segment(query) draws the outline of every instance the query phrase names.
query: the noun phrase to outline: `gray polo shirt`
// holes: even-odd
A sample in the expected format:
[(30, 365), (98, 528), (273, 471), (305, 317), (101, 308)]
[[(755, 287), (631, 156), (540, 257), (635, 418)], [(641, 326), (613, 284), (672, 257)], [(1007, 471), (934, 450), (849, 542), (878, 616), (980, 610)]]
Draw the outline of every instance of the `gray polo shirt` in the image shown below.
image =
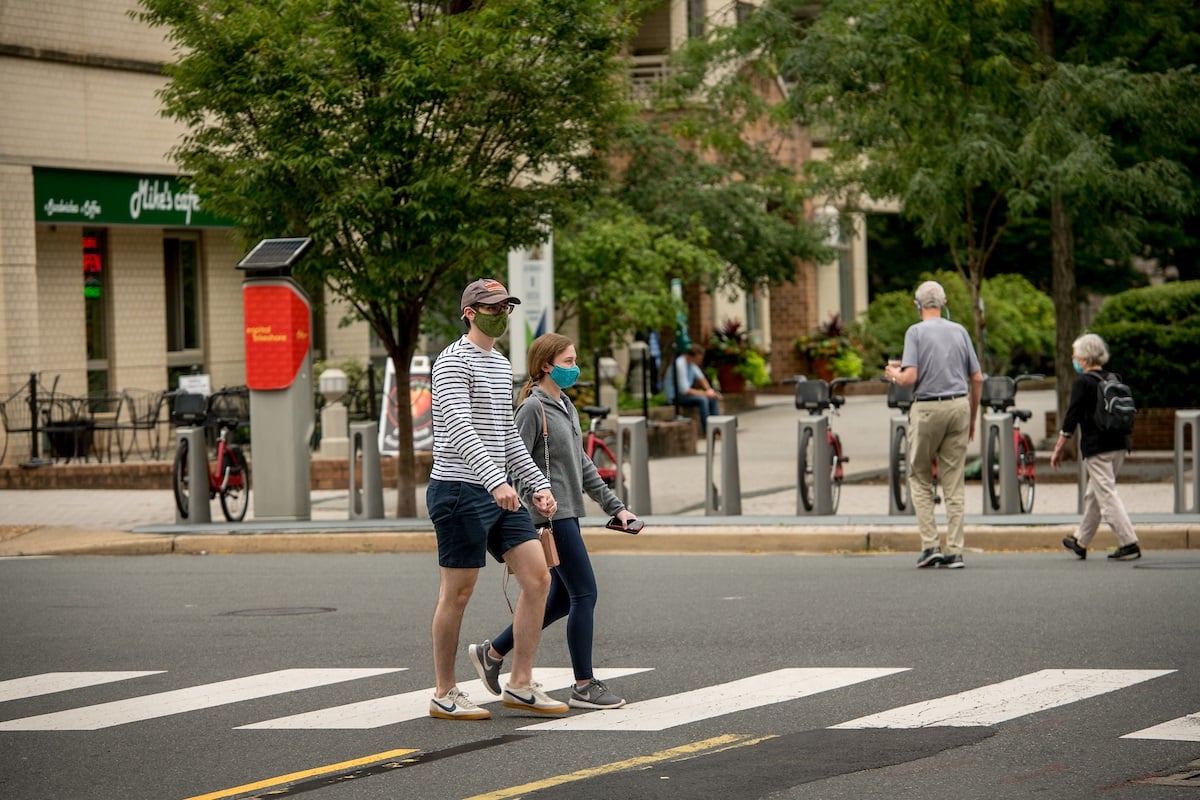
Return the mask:
[(907, 329), (902, 357), (902, 368), (917, 367), (917, 383), (914, 389), (914, 399), (919, 400), (967, 393), (970, 376), (980, 371), (979, 363), (966, 329), (958, 323), (940, 317), (924, 320)]

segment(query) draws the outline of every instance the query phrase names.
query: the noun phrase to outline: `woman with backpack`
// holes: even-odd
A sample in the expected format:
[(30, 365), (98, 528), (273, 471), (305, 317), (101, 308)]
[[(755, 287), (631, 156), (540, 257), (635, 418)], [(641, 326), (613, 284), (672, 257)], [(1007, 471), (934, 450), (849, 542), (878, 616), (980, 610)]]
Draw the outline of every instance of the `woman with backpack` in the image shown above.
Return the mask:
[(1063, 546), (1084, 560), (1087, 556), (1087, 549), (1097, 530), (1102, 517), (1107, 519), (1118, 539), (1118, 548), (1107, 557), (1116, 560), (1133, 560), (1141, 557), (1138, 539), (1122, 501), (1117, 493), (1116, 480), (1129, 447), (1129, 433), (1111, 422), (1099, 408), (1101, 387), (1111, 376), (1104, 368), (1109, 359), (1109, 351), (1103, 339), (1095, 334), (1085, 334), (1074, 341), (1072, 348), (1072, 362), (1078, 376), (1074, 382), (1062, 427), (1050, 460), (1052, 466), (1056, 468), (1062, 463), (1064, 446), (1078, 427), (1080, 433), (1079, 452), (1089, 476), (1083, 502), (1083, 516), (1074, 536), (1063, 539)]

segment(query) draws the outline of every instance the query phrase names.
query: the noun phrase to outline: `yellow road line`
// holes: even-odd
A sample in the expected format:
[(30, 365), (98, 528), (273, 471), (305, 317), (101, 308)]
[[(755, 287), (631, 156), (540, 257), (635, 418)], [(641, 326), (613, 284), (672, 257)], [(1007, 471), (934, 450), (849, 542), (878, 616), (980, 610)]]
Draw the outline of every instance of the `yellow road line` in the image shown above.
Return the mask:
[(370, 764), (417, 752), (417, 750), (411, 748), (391, 750), (364, 757), (270, 778), (264, 780), (189, 798), (185, 800), (217, 800), (242, 794), (252, 791), (276, 786)]
[(746, 735), (727, 734), (642, 756), (585, 769), (471, 797), (465, 800), (504, 800), (551, 787), (683, 757), (693, 757), (755, 744), (774, 737), (774, 735), (752, 738)]

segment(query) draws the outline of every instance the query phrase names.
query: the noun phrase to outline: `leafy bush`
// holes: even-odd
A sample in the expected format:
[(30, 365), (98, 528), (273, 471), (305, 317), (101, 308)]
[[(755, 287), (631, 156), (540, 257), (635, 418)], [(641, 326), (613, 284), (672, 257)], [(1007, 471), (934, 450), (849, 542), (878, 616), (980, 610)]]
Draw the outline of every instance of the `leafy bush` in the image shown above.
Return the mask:
[[(985, 373), (1001, 375), (1023, 372), (1045, 371), (1052, 364), (1055, 332), (1053, 303), (1049, 297), (1038, 290), (1021, 275), (1007, 274), (983, 280), (982, 290), (985, 312), (985, 330), (986, 344), (982, 368)], [(919, 319), (911, 291), (900, 291), (878, 295), (870, 304), (864, 324), (869, 335), (880, 343), (879, 357), (901, 357), (906, 330)], [(921, 275), (921, 281), (935, 279), (945, 288), (950, 316), (966, 328), (974, 344), (974, 333), (969, 290), (958, 272), (942, 271)]]
[(1200, 361), (1200, 281), (1188, 281), (1130, 290), (1107, 298), (1089, 329), (1103, 338), (1111, 351), (1108, 368), (1120, 374), (1133, 391), (1138, 407), (1195, 408), (1198, 404), (1193, 384), (1195, 367)]

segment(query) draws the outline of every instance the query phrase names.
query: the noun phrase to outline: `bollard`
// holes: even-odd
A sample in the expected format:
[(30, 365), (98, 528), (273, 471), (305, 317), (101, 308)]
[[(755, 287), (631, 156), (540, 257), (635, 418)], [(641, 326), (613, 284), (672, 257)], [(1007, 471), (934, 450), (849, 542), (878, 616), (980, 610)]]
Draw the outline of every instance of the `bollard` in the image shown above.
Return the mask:
[(829, 515), (833, 513), (831, 468), (832, 455), (828, 440), (829, 430), (829, 419), (824, 416), (806, 416), (800, 418), (798, 430), (798, 460), (797, 515)]
[(380, 452), (378, 448), (378, 425), (374, 421), (350, 424), (349, 483), (349, 519), (380, 519), (384, 518)]
[(915, 511), (912, 504), (908, 481), (908, 446), (907, 439), (909, 420), (906, 414), (898, 414), (890, 417), (888, 476), (889, 474), (889, 515), (914, 515)]
[[(1200, 483), (1197, 479), (1197, 471), (1200, 465), (1200, 409), (1182, 409), (1175, 412), (1175, 513), (1200, 513)], [(1189, 498), (1187, 488), (1188, 480), (1186, 455), (1190, 455), (1190, 473), (1191, 497)], [(1190, 453), (1185, 454), (1186, 432), (1190, 430), (1191, 439)]]
[[(710, 416), (707, 425), (705, 510), (706, 516), (725, 515), (742, 515), (741, 505), (739, 464), (737, 444), (737, 416)], [(719, 475), (714, 477), (715, 450), (719, 441), (720, 447)]]
[[(1020, 514), (1020, 499), (1018, 493), (1016, 459), (1013, 444), (1013, 417), (1007, 413), (985, 413), (983, 417), (984, 425), (984, 441), (983, 464), (981, 471), (983, 484), (983, 511), (985, 515), (1002, 514)], [(997, 475), (989, 466), (998, 463)]]
[[(616, 456), (618, 472), (617, 489), (618, 496), (626, 506), (640, 516), (652, 514), (648, 463), (649, 457), (647, 418), (639, 417), (617, 417)], [(626, 474), (625, 465), (627, 460), (630, 468)], [(620, 477), (624, 475), (628, 476), (627, 482)], [(630, 441), (626, 449), (626, 436)]]
[(204, 427), (181, 427), (176, 429), (177, 443), (186, 439), (188, 448), (188, 515), (182, 515), (176, 505), (176, 524), (205, 524), (211, 522), (211, 514), (208, 475), (208, 461)]

